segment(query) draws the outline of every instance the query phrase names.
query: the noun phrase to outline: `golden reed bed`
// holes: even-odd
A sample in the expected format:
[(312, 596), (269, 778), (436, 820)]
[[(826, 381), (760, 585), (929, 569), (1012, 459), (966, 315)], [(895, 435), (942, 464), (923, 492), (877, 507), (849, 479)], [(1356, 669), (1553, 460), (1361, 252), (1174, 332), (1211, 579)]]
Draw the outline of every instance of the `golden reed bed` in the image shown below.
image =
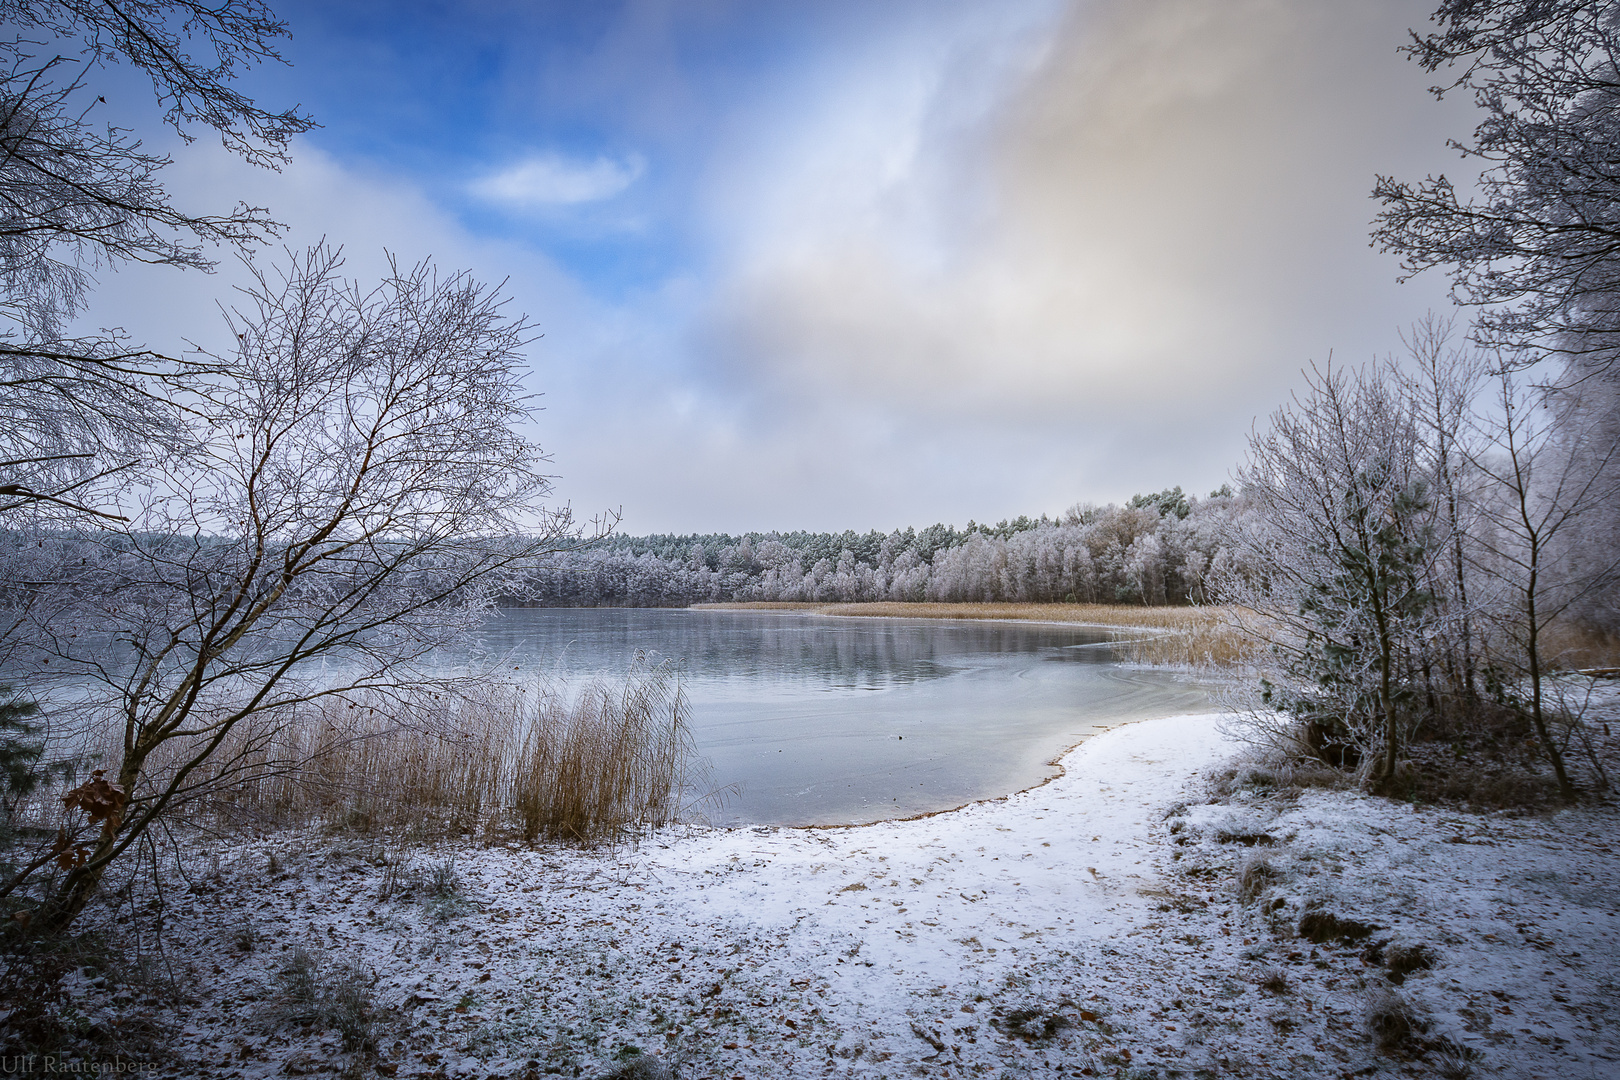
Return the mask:
[[(1251, 657), (1256, 646), (1230, 626), (1225, 607), (1151, 607), (1100, 604), (975, 602), (943, 603), (873, 602), (850, 603), (741, 602), (692, 605), (702, 609), (802, 611), (820, 615), (939, 619), (1018, 620), (1078, 624), (1116, 629), (1126, 642), (1130, 661), (1158, 665), (1185, 665), (1195, 667), (1231, 667)], [(1133, 637), (1127, 631), (1139, 628), (1156, 632)]]
[[(1140, 628), (1159, 632), (1129, 640), (1126, 652), (1131, 661), (1155, 665), (1183, 665), (1199, 668), (1232, 668), (1252, 661), (1264, 648), (1264, 620), (1256, 612), (1244, 612), (1248, 630), (1238, 629), (1233, 608), (1216, 605), (1196, 607), (1050, 603), (967, 602), (949, 603), (866, 602), (856, 603), (743, 602), (724, 604), (698, 604), (695, 608), (803, 611), (823, 615), (950, 619), (999, 619), (1070, 623), (1114, 628), (1123, 631)], [(1543, 635), (1544, 663), (1548, 668), (1620, 677), (1620, 639), (1589, 628), (1559, 622), (1547, 628)]]

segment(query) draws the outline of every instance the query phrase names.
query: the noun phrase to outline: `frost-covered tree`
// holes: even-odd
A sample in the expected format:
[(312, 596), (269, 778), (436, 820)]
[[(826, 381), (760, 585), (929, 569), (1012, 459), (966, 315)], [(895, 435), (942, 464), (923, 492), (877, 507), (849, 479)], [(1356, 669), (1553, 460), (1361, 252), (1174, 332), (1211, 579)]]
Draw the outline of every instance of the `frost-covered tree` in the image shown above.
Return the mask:
[(1383, 202), (1373, 241), (1400, 256), (1407, 275), (1436, 267), (1448, 270), (1457, 302), (1477, 307), (1476, 338), (1517, 365), (1535, 364), (1550, 354), (1580, 359), (1585, 369), (1613, 367), (1620, 326), (1620, 5), (1611, 0), (1444, 0), (1433, 15), (1434, 31), (1414, 36), (1406, 51), (1426, 69), (1443, 76), (1433, 93), (1469, 92), (1482, 115), (1471, 139), (1451, 144), (1483, 169), (1474, 195), (1462, 194), (1444, 174), (1414, 183), (1380, 175), (1372, 194)]
[[(106, 783), (126, 801), (88, 837), (64, 833), (0, 883), (0, 896), (29, 897), (37, 926), (60, 928), (73, 920), (108, 868), (171, 810), (254, 767), (240, 748), (261, 745), (300, 703), (356, 691), (402, 692), (429, 679), (415, 664), (477, 622), (498, 598), (522, 588), (536, 561), (572, 535), (567, 512), (548, 511), (539, 451), (520, 431), (530, 416), (519, 380), (525, 325), (502, 315), (500, 296), (463, 275), (439, 278), (429, 266), (399, 268), (370, 292), (343, 280), (336, 252), (317, 247), (277, 276), (262, 275), (230, 322), (238, 353), (213, 358), (219, 376), (193, 386), (185, 402), (194, 454), (150, 473), (139, 497), (121, 507), (129, 523), (41, 538), (32, 558), (70, 563), (73, 571), (8, 581), (4, 615), (17, 626), (7, 664), (25, 687), (72, 686), (43, 719), (54, 738), (92, 747), (111, 730)], [(52, 866), (59, 875), (41, 887), (38, 874)]]
[[(1474, 413), (1475, 443), (1468, 449), (1469, 463), (1484, 481), (1475, 497), (1477, 567), (1498, 585), (1503, 596), (1494, 614), (1503, 638), (1513, 646), (1503, 659), (1527, 687), (1529, 717), (1565, 798), (1574, 798), (1575, 790), (1550, 724), (1545, 682), (1550, 665), (1545, 646), (1547, 629), (1592, 596), (1611, 593), (1620, 578), (1620, 549), (1613, 545), (1572, 549), (1569, 540), (1587, 516), (1611, 509), (1620, 492), (1620, 439), (1615, 439), (1610, 419), (1583, 407), (1574, 390), (1525, 389), (1504, 372), (1498, 377), (1492, 401)], [(1604, 434), (1582, 430), (1590, 424)]]
[[(1571, 432), (1596, 441), (1592, 446), (1564, 445), (1574, 461), (1604, 460), (1620, 398), (1620, 164), (1620, 6), (1615, 0), (1444, 0), (1435, 13), (1433, 31), (1414, 35), (1407, 53), (1442, 79), (1434, 93), (1468, 92), (1483, 115), (1470, 140), (1452, 144), (1483, 169), (1475, 194), (1461, 194), (1444, 175), (1413, 183), (1380, 176), (1373, 193), (1384, 202), (1373, 240), (1401, 256), (1406, 274), (1440, 267), (1450, 273), (1457, 302), (1478, 308), (1473, 336), (1492, 352), (1496, 364), (1516, 369), (1538, 365), (1537, 381), (1566, 388), (1586, 417)], [(1584, 512), (1566, 533), (1567, 555), (1602, 559), (1620, 543), (1620, 506)], [(1620, 589), (1590, 592), (1569, 614), (1609, 634), (1620, 634)], [(1608, 425), (1591, 421), (1607, 413)]]
[(1426, 589), (1427, 563), (1437, 549), (1431, 488), (1419, 465), (1419, 431), (1404, 401), (1374, 372), (1329, 367), (1307, 371), (1307, 390), (1271, 417), (1269, 429), (1251, 436), (1247, 460), (1237, 474), (1252, 513), (1233, 519), (1228, 541), (1242, 564), (1217, 575), (1216, 590), (1272, 647), (1282, 678), (1265, 688), (1267, 703), (1294, 720), (1304, 721), (1317, 748), (1343, 745), (1375, 781), (1393, 779), (1411, 718), (1410, 655), (1427, 630), (1434, 597)]
[(1477, 352), (1453, 345), (1454, 323), (1431, 313), (1400, 334), (1407, 349), (1407, 363), (1386, 365), (1390, 378), (1400, 386), (1422, 435), (1419, 441), (1422, 467), (1432, 484), (1440, 534), (1447, 538), (1445, 552), (1429, 562), (1429, 592), (1435, 599), (1435, 616), (1430, 637), (1422, 643), (1426, 687), (1432, 711), (1444, 708), (1434, 689), (1437, 676), (1449, 689), (1460, 693), (1465, 710), (1477, 704), (1478, 669), (1483, 647), (1470, 588), (1471, 568), (1477, 559), (1478, 514), (1476, 500), (1479, 476), (1472, 463), (1471, 409), (1482, 387), (1487, 365)]
[(208, 249), (220, 245), (245, 251), (279, 230), (263, 208), (242, 205), (212, 213), (177, 207), (159, 179), (169, 159), (144, 149), (139, 139), (106, 121), (96, 76), (107, 65), (126, 64), (149, 76), (165, 121), (189, 141), (198, 125), (214, 130), (226, 148), (258, 164), (274, 167), (286, 160), (289, 139), (313, 125), (305, 114), (265, 111), (231, 87), (232, 78), (246, 66), (281, 60), (276, 48), (287, 30), (259, 0), (3, 0), (0, 7), (7, 34), (0, 42), (0, 511), (52, 511), (58, 519), (96, 511), (97, 488), (131, 478), (140, 462), (174, 440), (182, 425), (172, 402), (174, 385), (205, 376), (207, 366), (180, 362), (131, 345), (115, 333), (70, 336), (69, 322), (84, 312), (95, 269), (136, 262), (206, 270), (213, 265)]

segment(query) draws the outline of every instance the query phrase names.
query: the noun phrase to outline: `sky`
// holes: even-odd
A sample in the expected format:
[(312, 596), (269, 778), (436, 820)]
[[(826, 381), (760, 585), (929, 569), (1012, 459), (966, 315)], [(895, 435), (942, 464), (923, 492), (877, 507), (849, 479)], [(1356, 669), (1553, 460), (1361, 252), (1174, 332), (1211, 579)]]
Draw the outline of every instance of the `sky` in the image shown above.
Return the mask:
[[(343, 246), (356, 278), (376, 277), (386, 251), (497, 283), (536, 327), (529, 384), (541, 408), (532, 433), (551, 456), (556, 498), (583, 517), (621, 509), (626, 533), (907, 527), (1035, 515), (1177, 485), (1200, 494), (1228, 481), (1253, 427), (1289, 398), (1309, 362), (1359, 363), (1400, 350), (1399, 328), (1450, 304), (1442, 277), (1397, 283), (1397, 260), (1368, 246), (1375, 174), (1471, 176), (1446, 139), (1467, 137), (1475, 121), (1468, 101), (1427, 95), (1433, 77), (1397, 53), (1410, 27), (1425, 27), (1432, 0), (607, 0), (445, 2), (282, 0), (290, 65), (252, 70), (241, 85), (264, 106), (303, 105), (322, 125), (294, 142), (291, 163), (278, 173), (243, 165), (202, 138), (182, 146), (148, 118), (132, 121), (150, 146), (173, 150), (166, 183), (187, 209), (225, 209), (240, 199), (270, 207), (295, 248), (323, 238)], [(219, 341), (219, 312), (243, 274), (226, 263), (214, 276), (150, 267), (101, 274), (93, 316), (161, 350)], [(139, 87), (109, 107), (139, 114)]]

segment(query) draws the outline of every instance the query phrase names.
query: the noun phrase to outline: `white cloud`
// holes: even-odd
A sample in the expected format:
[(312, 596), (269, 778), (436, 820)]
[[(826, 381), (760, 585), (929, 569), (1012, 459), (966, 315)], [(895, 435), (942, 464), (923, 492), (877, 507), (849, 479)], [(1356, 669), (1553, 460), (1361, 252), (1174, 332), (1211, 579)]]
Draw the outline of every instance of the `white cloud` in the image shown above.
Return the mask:
[[(354, 169), (300, 140), (292, 163), (279, 173), (248, 166), (202, 141), (187, 147), (172, 147), (177, 162), (166, 177), (179, 205), (208, 212), (222, 199), (269, 206), (289, 228), (283, 242), (295, 250), (323, 239), (344, 249), (346, 275), (369, 287), (388, 271), (386, 252), (408, 265), (430, 258), (442, 272), (468, 270), (483, 283), (505, 282), (509, 316), (526, 315), (541, 337), (526, 350), (532, 369), (528, 384), (542, 409), (531, 432), (553, 457), (558, 503), (569, 501), (587, 517), (609, 507), (634, 504), (641, 512), (641, 489), (624, 481), (636, 468), (628, 462), (618, 471), (595, 464), (616, 461), (617, 447), (603, 448), (603, 438), (630, 439), (630, 459), (642, 448), (653, 459), (669, 458), (669, 448), (658, 441), (662, 404), (639, 395), (650, 380), (632, 367), (643, 357), (666, 355), (673, 350), (646, 324), (665, 313), (641, 313), (604, 306), (546, 255), (511, 239), (474, 236), (416, 185), (396, 177)], [(86, 326), (124, 326), (139, 343), (173, 355), (188, 352), (188, 341), (220, 352), (233, 346), (216, 305), (240, 302), (233, 288), (250, 284), (244, 270), (223, 250), (217, 275), (136, 264), (102, 276)], [(266, 269), (286, 260), (277, 245), (257, 253)], [(636, 413), (622, 428), (602, 429), (602, 417)]]
[(580, 204), (608, 199), (626, 190), (641, 176), (645, 168), (645, 159), (633, 154), (621, 161), (598, 157), (590, 161), (569, 159), (554, 153), (533, 156), (474, 182), (469, 189), (477, 198), (526, 209)]

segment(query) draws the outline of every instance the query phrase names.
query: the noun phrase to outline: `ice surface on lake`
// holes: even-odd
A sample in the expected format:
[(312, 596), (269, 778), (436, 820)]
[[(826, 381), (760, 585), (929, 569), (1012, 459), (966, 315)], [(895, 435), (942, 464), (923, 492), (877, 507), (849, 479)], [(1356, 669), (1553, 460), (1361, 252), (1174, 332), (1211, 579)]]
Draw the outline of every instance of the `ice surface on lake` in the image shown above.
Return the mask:
[(480, 632), (480, 648), (519, 670), (561, 675), (571, 682), (623, 674), (637, 651), (682, 660), (697, 745), (713, 766), (708, 785), (737, 790), (705, 813), (716, 824), (823, 824), (861, 822), (928, 812), (1022, 789), (1049, 777), (1056, 754), (1104, 727), (1132, 719), (1208, 709), (1204, 692), (1169, 673), (1122, 669), (1106, 644), (1109, 634), (1093, 629), (1033, 623), (821, 617), (790, 612), (600, 609), (506, 609)]

